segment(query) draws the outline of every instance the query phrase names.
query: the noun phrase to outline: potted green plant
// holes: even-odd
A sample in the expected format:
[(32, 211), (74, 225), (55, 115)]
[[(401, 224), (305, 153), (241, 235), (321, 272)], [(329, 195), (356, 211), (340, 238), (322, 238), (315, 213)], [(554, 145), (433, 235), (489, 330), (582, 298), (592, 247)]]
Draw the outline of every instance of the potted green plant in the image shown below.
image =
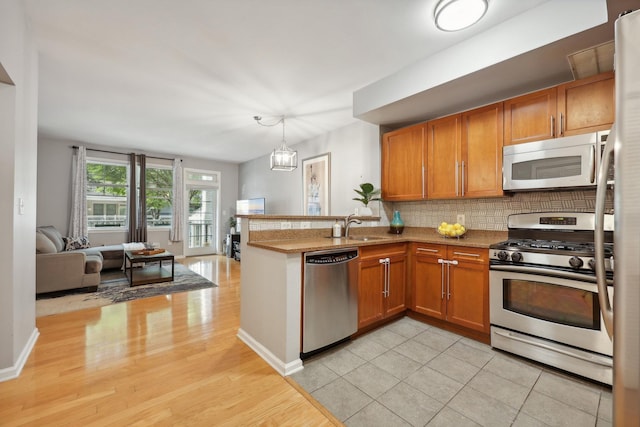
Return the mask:
[(365, 216), (372, 215), (372, 212), (368, 205), (371, 201), (378, 201), (382, 199), (378, 196), (382, 190), (376, 188), (370, 183), (361, 183), (359, 189), (353, 189), (359, 196), (352, 199), (361, 202), (364, 206), (364, 208), (360, 208), (359, 214)]
[(235, 234), (235, 229), (237, 225), (237, 221), (234, 216), (231, 216), (229, 219), (230, 234)]

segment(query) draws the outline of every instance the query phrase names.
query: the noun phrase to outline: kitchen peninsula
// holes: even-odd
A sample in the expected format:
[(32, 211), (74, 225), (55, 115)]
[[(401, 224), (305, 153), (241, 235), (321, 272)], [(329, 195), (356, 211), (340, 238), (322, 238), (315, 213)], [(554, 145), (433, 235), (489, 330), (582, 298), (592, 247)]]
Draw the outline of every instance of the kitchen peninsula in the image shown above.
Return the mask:
[(239, 337), (284, 377), (303, 369), (300, 357), (301, 345), (301, 330), (303, 255), (309, 251), (350, 247), (358, 247), (361, 251), (367, 248), (379, 248), (385, 245), (408, 245), (427, 244), (467, 247), (485, 251), (490, 244), (506, 239), (506, 232), (496, 231), (469, 230), (463, 239), (445, 239), (437, 234), (433, 228), (423, 228), (407, 227), (402, 235), (388, 234), (388, 227), (378, 226), (379, 217), (361, 217), (362, 225), (351, 229), (353, 237), (365, 235), (376, 238), (366, 241), (341, 238), (330, 238), (332, 226), (336, 220), (342, 221), (344, 217), (330, 216), (316, 217), (302, 216), (249, 215), (242, 217), (241, 250), (242, 255), (241, 272), (241, 305)]

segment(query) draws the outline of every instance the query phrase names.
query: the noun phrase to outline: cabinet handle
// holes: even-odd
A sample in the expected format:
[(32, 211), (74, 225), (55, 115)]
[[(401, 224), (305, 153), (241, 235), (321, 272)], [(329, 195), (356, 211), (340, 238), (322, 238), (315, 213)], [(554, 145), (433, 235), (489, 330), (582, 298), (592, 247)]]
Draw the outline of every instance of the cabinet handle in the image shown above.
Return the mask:
[(466, 162), (462, 161), (461, 175), (462, 175), (462, 197), (464, 197), (465, 193), (465, 163)]
[(450, 300), (451, 293), (450, 290), (450, 266), (452, 262), (450, 261), (448, 262), (447, 263), (447, 300)]
[(417, 248), (417, 252), (426, 252), (435, 253), (439, 252), (439, 250), (427, 248)]
[[(454, 251), (454, 255), (464, 256), (473, 257), (478, 257), (482, 256), (480, 254), (470, 253), (458, 252)], [(455, 261), (455, 264), (457, 264), (457, 261)]]
[(379, 263), (384, 265), (383, 291), (382, 293), (385, 298), (388, 297), (389, 293), (389, 270), (390, 258), (382, 258), (384, 259), (379, 259)]
[(390, 293), (390, 258), (386, 258), (385, 269), (386, 267), (386, 296), (388, 297)]
[(388, 281), (388, 265), (385, 258), (384, 263), (384, 285), (383, 296), (386, 298), (388, 295), (387, 291)]
[(553, 115), (551, 115), (550, 118), (550, 134), (552, 138), (555, 137), (555, 119)]
[(444, 299), (445, 295), (444, 286), (444, 278), (445, 280), (444, 273), (444, 265), (446, 264), (448, 265), (447, 261), (446, 261), (442, 259), (438, 259), (438, 263), (441, 264), (441, 299)]
[(458, 191), (459, 186), (459, 182), (458, 178), (459, 174), (458, 170), (459, 166), (459, 162), (456, 159), (455, 166), (455, 177), (454, 175), (455, 181), (455, 189), (456, 187), (455, 194), (457, 198), (459, 195), (459, 189)]
[(425, 198), (426, 198), (425, 185), (425, 168), (423, 164), (421, 173), (422, 175), (422, 183), (421, 181), (422, 187), (422, 197)]
[(564, 136), (564, 115), (562, 112), (560, 115), (560, 131), (559, 135), (562, 136)]

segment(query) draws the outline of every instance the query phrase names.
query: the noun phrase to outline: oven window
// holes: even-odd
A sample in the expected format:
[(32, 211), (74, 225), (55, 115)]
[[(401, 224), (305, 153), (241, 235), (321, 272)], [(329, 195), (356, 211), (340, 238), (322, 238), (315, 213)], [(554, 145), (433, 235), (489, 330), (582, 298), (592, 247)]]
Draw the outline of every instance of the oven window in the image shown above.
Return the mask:
[(508, 310), (528, 316), (560, 324), (596, 330), (600, 330), (600, 310), (597, 295), (588, 291), (557, 285), (527, 280), (505, 279), (503, 283), (503, 307)]

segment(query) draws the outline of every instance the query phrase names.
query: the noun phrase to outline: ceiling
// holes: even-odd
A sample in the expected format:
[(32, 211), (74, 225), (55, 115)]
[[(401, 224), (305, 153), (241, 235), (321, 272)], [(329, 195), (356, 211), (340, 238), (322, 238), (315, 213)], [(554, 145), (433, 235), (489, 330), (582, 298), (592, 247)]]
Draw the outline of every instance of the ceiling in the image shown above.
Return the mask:
[[(192, 0), (120, 0), (98, 1), (74, 0), (24, 0), (26, 10), (39, 52), (39, 132), (42, 137), (68, 140), (109, 147), (214, 159), (238, 163), (268, 154), (282, 140), (282, 127), (260, 127), (252, 117), (261, 115), (265, 124), (286, 116), (286, 142), (291, 145), (358, 121), (353, 112), (353, 93), (469, 39), (544, 4), (572, 0), (490, 0), (490, 8), (481, 24), (457, 33), (437, 32), (431, 19), (437, 0)], [(392, 115), (378, 108), (373, 116), (362, 118), (375, 124), (409, 121), (433, 113), (420, 102), (401, 105), (395, 101)], [(629, 0), (608, 0), (610, 4), (637, 3)], [(440, 96), (440, 104), (447, 105), (447, 96)], [(457, 85), (457, 91), (464, 93), (464, 86)]]

